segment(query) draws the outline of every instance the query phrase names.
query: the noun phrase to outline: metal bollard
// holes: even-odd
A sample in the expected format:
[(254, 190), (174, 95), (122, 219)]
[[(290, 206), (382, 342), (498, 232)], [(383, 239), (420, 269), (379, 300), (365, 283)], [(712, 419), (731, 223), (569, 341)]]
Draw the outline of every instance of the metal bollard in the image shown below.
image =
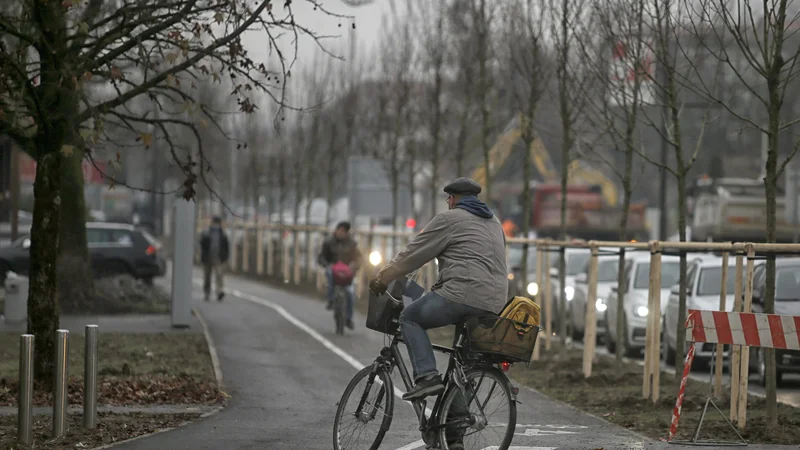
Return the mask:
[(53, 405), (53, 425), (52, 430), (54, 438), (62, 437), (66, 429), (66, 414), (68, 387), (68, 341), (69, 331), (60, 329), (56, 331), (56, 360)]
[(19, 442), (25, 445), (31, 445), (33, 440), (32, 426), (33, 406), (33, 366), (34, 344), (34, 335), (28, 334), (23, 334), (20, 339), (19, 391), (18, 406), (18, 438)]
[(83, 419), (84, 427), (88, 429), (94, 429), (97, 425), (97, 388), (98, 366), (98, 325), (86, 325), (85, 330), (85, 362), (84, 385), (84, 415)]

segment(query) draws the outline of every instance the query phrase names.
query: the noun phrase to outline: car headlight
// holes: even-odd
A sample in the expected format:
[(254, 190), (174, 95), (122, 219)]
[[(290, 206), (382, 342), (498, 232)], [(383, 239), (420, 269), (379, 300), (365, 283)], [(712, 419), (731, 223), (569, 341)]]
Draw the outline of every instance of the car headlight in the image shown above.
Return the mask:
[(603, 299), (598, 298), (595, 303), (596, 309), (599, 312), (604, 312), (607, 310), (607, 306), (603, 300)]
[(647, 316), (649, 312), (648, 307), (643, 305), (642, 306), (638, 306), (635, 311), (638, 316), (643, 317)]
[(376, 266), (380, 264), (382, 260), (382, 257), (379, 251), (374, 251), (370, 253), (369, 258), (370, 263), (374, 266)]
[(564, 290), (566, 296), (566, 300), (568, 301), (571, 301), (574, 297), (574, 288), (571, 286), (567, 286)]
[(515, 279), (515, 275), (513, 273), (509, 273), (508, 276), (507, 275), (509, 281), (513, 281)]
[(532, 296), (536, 296), (538, 294), (539, 290), (538, 284), (534, 282), (532, 282), (528, 284), (527, 289), (528, 294)]

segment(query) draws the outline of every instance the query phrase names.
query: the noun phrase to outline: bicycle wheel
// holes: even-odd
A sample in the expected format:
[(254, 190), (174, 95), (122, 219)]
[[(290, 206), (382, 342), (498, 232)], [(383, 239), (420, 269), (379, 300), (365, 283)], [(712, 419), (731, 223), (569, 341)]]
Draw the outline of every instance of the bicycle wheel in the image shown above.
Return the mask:
[[(377, 450), (390, 426), (392, 420), (394, 400), (391, 376), (382, 368), (373, 374), (371, 365), (362, 369), (355, 375), (346, 388), (338, 405), (333, 431), (333, 438), (334, 450), (359, 450), (364, 449)], [(373, 434), (363, 430), (359, 426), (366, 426), (371, 424), (378, 425), (377, 429)], [(376, 436), (371, 440), (370, 435)]]
[(438, 419), (440, 427), (440, 444), (444, 450), (449, 450), (452, 442), (463, 442), (464, 450), (479, 450), (489, 448), (495, 450), (507, 450), (512, 441), (516, 426), (516, 402), (512, 399), (510, 383), (505, 375), (498, 370), (493, 369), (475, 369), (466, 373), (469, 385), (463, 390), (457, 386), (450, 388), (444, 398)]
[(343, 335), (346, 317), (346, 313), (345, 311), (346, 305), (346, 301), (345, 294), (342, 288), (337, 287), (336, 289), (334, 307), (334, 314), (336, 330), (336, 334)]

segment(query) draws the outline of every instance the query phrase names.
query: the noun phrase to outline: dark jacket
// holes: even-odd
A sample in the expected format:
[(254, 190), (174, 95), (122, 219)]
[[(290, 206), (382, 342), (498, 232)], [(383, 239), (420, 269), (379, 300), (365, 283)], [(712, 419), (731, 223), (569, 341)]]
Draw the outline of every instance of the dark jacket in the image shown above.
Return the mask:
[(211, 226), (202, 233), (200, 241), (201, 259), (202, 264), (206, 265), (211, 264), (211, 257), (210, 252), (212, 233), (219, 233), (220, 244), (219, 242), (220, 262), (225, 263), (229, 258), (230, 253), (229, 242), (226, 234), (222, 228)]
[(323, 241), (321, 251), (318, 257), (318, 262), (321, 266), (326, 267), (335, 263), (341, 261), (349, 265), (355, 272), (361, 267), (363, 256), (357, 246), (357, 242), (350, 237), (341, 240), (337, 239), (334, 235)]

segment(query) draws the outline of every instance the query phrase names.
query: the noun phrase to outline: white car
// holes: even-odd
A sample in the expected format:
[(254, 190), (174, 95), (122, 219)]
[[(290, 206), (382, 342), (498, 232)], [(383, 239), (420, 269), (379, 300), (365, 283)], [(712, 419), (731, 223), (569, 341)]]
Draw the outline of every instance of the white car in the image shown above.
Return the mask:
[[(617, 284), (619, 256), (598, 256), (596, 298), (594, 302), (587, 302), (588, 288), (588, 261), (581, 273), (574, 277), (574, 296), (570, 307), (569, 323), (572, 336), (575, 341), (583, 338), (585, 331), (585, 317), (587, 305), (592, 304), (597, 310), (597, 335), (602, 337), (606, 332), (606, 312), (607, 308), (606, 299), (611, 292), (611, 288)], [(630, 258), (626, 258), (626, 266), (630, 264)]]
[[(613, 284), (606, 298), (607, 309), (605, 313), (607, 328), (611, 330), (616, 330), (617, 320), (622, 320), (626, 330), (623, 342), (617, 343), (615, 331), (608, 333), (605, 340), (606, 346), (610, 352), (620, 351), (624, 356), (637, 356), (645, 346), (646, 336), (647, 317), (651, 313), (648, 309), (650, 258), (649, 253), (634, 253), (631, 257), (631, 263), (626, 269), (625, 276), (624, 317), (617, 318), (617, 286)], [(679, 281), (679, 257), (662, 255), (661, 290), (661, 309), (659, 313), (663, 315), (671, 286)]]
[[(722, 274), (722, 258), (716, 257), (711, 259), (699, 259), (692, 262), (687, 271), (686, 304), (686, 309), (719, 310)], [(674, 364), (676, 359), (676, 351), (680, 286), (676, 285), (671, 288), (662, 324), (662, 350), (663, 356), (668, 364)], [(725, 311), (732, 311), (734, 302), (736, 266), (734, 258), (729, 259), (728, 274), (726, 286), (726, 298)], [(695, 343), (695, 360), (703, 362), (711, 359), (716, 344)], [(727, 354), (727, 348), (724, 355), (718, 355), (724, 358)], [(684, 344), (684, 350), (688, 347)], [(685, 321), (680, 326), (685, 325)]]

